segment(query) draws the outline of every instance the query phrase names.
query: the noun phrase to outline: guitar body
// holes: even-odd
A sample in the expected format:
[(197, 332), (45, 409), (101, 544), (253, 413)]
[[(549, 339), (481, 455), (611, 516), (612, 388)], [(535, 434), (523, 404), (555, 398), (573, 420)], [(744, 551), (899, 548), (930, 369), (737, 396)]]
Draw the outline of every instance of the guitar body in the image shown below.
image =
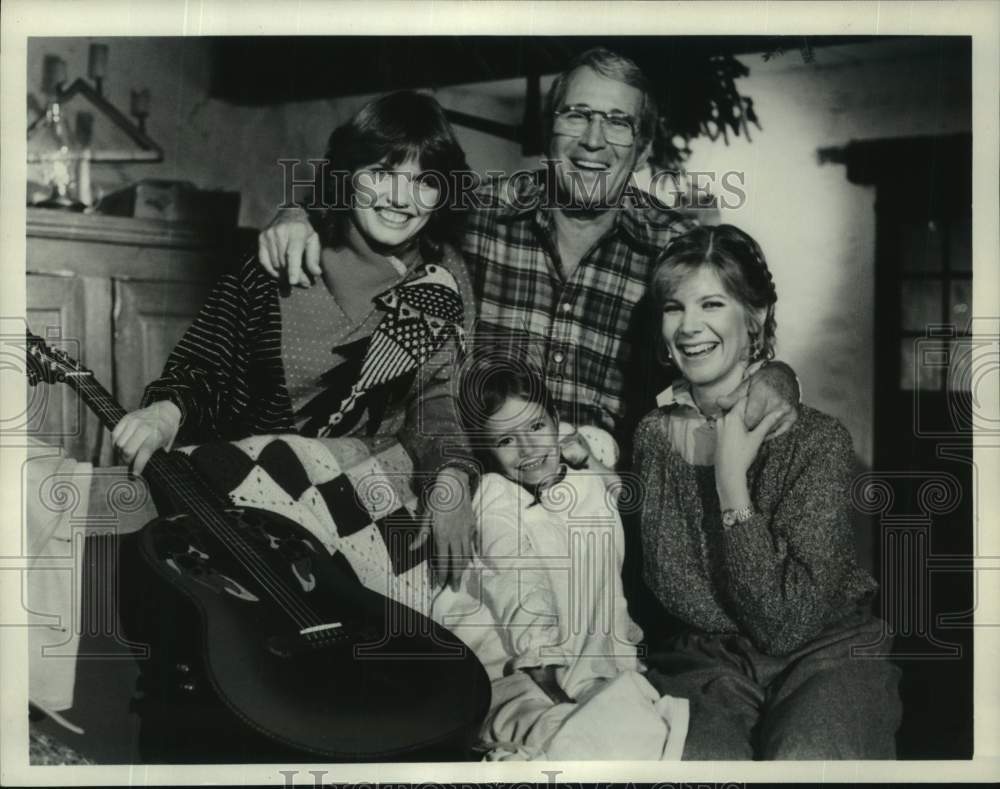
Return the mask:
[[(490, 684), (485, 671), (472, 652), (445, 629), (411, 609), (363, 587), (343, 555), (333, 554), (295, 522), (266, 511), (232, 508), (207, 483), (185, 454), (155, 451), (143, 469), (161, 517), (120, 540), (118, 612), (128, 641), (148, 646), (148, 657), (140, 662), (140, 691), (133, 706), (141, 718), (140, 751), (148, 762), (279, 762), (418, 759), (441, 761), (463, 758), (489, 706)], [(72, 387), (110, 430), (127, 414), (85, 367), (29, 331), (25, 334), (28, 383), (64, 383)]]
[[(137, 550), (145, 565), (139, 573), (122, 572), (128, 599), (139, 595), (145, 603), (142, 623), (132, 623), (130, 638), (140, 637), (151, 645), (151, 661), (144, 671), (145, 704), (163, 718), (154, 739), (177, 738), (191, 742), (175, 745), (180, 761), (189, 760), (204, 746), (206, 761), (354, 760), (369, 761), (406, 756), (424, 759), (423, 749), (453, 748), (453, 760), (470, 741), (489, 704), (489, 681), (479, 663), (456, 637), (420, 614), (361, 586), (343, 556), (333, 556), (300, 525), (267, 511), (227, 510), (232, 529), (253, 550), (236, 557), (192, 516), (180, 515), (153, 520), (137, 536)], [(309, 625), (341, 624), (302, 635), (290, 622), (287, 607), (273, 603), (279, 588), (297, 591), (294, 601), (306, 601), (320, 620)]]

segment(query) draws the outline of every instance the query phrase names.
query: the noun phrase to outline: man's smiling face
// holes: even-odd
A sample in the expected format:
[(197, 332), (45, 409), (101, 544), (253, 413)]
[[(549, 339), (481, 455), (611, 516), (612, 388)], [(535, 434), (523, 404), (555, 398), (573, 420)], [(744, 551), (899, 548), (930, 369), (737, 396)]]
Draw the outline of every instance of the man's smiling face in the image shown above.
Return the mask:
[[(648, 152), (648, 148), (640, 150), (636, 139), (628, 146), (609, 144), (605, 137), (602, 116), (595, 114), (582, 134), (575, 136), (553, 132), (549, 148), (549, 157), (553, 165), (562, 200), (569, 199), (570, 204), (579, 208), (597, 209), (604, 202), (614, 205), (639, 161)], [(637, 128), (643, 102), (640, 89), (606, 77), (583, 65), (568, 76), (565, 96), (557, 110), (570, 105), (585, 105), (595, 111), (624, 113), (630, 116)]]

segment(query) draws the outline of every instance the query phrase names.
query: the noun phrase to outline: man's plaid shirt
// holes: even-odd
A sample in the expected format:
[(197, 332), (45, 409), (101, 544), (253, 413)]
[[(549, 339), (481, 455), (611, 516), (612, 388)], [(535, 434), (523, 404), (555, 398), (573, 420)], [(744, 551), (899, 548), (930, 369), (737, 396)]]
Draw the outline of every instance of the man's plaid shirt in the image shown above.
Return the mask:
[(479, 311), (475, 346), (480, 349), (497, 345), (497, 336), (525, 341), (532, 360), (544, 371), (547, 385), (562, 418), (577, 424), (591, 424), (616, 432), (625, 419), (628, 370), (635, 364), (633, 336), (640, 327), (638, 306), (646, 291), (653, 259), (671, 239), (698, 224), (689, 216), (659, 206), (641, 205), (626, 195), (612, 228), (584, 258), (567, 282), (560, 273), (554, 223), (542, 172), (533, 176), (496, 181), (475, 192), (479, 207), (469, 213), (463, 247)]

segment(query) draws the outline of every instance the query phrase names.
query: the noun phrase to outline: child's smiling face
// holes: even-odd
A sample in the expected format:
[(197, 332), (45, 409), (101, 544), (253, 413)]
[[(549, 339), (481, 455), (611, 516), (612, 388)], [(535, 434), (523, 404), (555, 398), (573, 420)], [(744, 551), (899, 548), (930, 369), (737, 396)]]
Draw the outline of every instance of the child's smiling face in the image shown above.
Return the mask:
[(560, 455), (557, 424), (541, 405), (515, 396), (507, 399), (498, 411), (487, 419), (484, 426), (492, 441), (490, 450), (500, 468), (500, 473), (514, 481), (526, 485), (536, 485), (557, 472), (559, 467)]

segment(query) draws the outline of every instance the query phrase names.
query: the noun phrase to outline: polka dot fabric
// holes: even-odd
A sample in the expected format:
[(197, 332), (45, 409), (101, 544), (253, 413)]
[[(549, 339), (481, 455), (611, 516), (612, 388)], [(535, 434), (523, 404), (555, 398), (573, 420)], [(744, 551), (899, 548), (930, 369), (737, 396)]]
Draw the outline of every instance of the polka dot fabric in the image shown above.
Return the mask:
[(333, 349), (354, 340), (370, 335), (375, 329), (382, 317), (380, 311), (374, 310), (364, 322), (356, 324), (351, 321), (325, 287), (316, 286), (308, 289), (293, 288), (290, 294), (280, 299), (282, 334), (282, 356), (289, 395), (295, 412), (322, 388), (318, 383), (321, 376), (332, 367), (340, 364), (344, 359), (333, 353)]

